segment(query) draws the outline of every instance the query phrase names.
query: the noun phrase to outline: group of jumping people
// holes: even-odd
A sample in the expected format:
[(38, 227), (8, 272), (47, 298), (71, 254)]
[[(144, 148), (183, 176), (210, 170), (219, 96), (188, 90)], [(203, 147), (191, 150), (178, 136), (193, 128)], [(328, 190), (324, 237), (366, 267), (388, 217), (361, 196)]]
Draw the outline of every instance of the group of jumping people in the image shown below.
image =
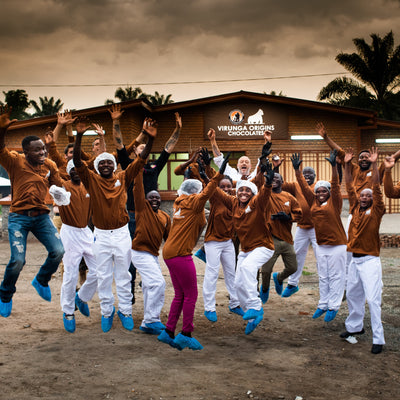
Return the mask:
[[(97, 291), (101, 310), (101, 329), (106, 333), (112, 328), (115, 312), (115, 302), (112, 286), (114, 281), (118, 303), (117, 315), (125, 329), (133, 330), (132, 305), (135, 301), (135, 285), (136, 269), (140, 275), (143, 294), (144, 314), (140, 330), (177, 349), (201, 350), (203, 346), (192, 336), (194, 313), (198, 295), (197, 275), (192, 253), (206, 224), (203, 247), (195, 254), (206, 262), (203, 286), (204, 314), (209, 321), (216, 322), (216, 287), (221, 263), (229, 296), (229, 311), (247, 320), (245, 334), (251, 334), (263, 319), (263, 304), (268, 302), (271, 277), (277, 294), (288, 298), (299, 291), (299, 283), (309, 245), (313, 247), (317, 262), (320, 298), (312, 319), (323, 316), (327, 324), (334, 319), (340, 307), (345, 289), (349, 313), (345, 323), (346, 331), (339, 336), (349, 341), (363, 333), (365, 301), (369, 304), (373, 337), (372, 353), (379, 354), (385, 344), (381, 316), (382, 270), (379, 255), (380, 246), (379, 227), (385, 210), (381, 190), (382, 179), (386, 196), (399, 198), (400, 184), (393, 185), (391, 170), (400, 155), (400, 151), (386, 158), (378, 168), (378, 149), (360, 151), (356, 164), (352, 148), (344, 151), (329, 137), (322, 123), (316, 128), (332, 150), (327, 160), (332, 167), (331, 181), (317, 181), (314, 169), (308, 166), (301, 169), (302, 159), (296, 152), (291, 158), (297, 182), (285, 182), (278, 170), (284, 159), (272, 155), (272, 134), (266, 130), (256, 169), (251, 171), (251, 160), (245, 156), (239, 158), (236, 169), (229, 165), (230, 152), (224, 157), (218, 147), (214, 129), (208, 131), (213, 158), (205, 147), (197, 149), (189, 160), (176, 168), (175, 173), (184, 177), (174, 202), (172, 218), (161, 209), (161, 197), (158, 191), (158, 178), (178, 140), (182, 126), (181, 116), (175, 112), (175, 129), (157, 160), (148, 161), (157, 129), (157, 122), (146, 117), (140, 134), (131, 144), (124, 146), (120, 125), (123, 109), (116, 103), (109, 110), (113, 125), (114, 154), (106, 152), (103, 128), (83, 118), (73, 118), (70, 112), (58, 113), (56, 129), (46, 132), (44, 142), (39, 136), (26, 136), (22, 142), (23, 154), (8, 150), (5, 144), (5, 134), (15, 120), (10, 120), (10, 108), (2, 108), (0, 114), (0, 163), (9, 174), (12, 186), (12, 201), (8, 223), (11, 256), (0, 287), (0, 316), (9, 317), (12, 311), (12, 301), (19, 275), (25, 263), (27, 235), (31, 231), (46, 248), (48, 256), (31, 283), (44, 300), (51, 301), (50, 279), (63, 260), (63, 277), (60, 298), (64, 327), (70, 333), (76, 330), (75, 308), (86, 316), (90, 315), (88, 303)], [(159, 316), (163, 306), (166, 285), (159, 262), (160, 247), (175, 291), (165, 326)], [(341, 222), (342, 199), (340, 187), (343, 172), (350, 205), (350, 213), (346, 228)], [(98, 134), (91, 155), (82, 150), (82, 135), (93, 126)], [(62, 223), (59, 234), (49, 215), (45, 199), (49, 191)], [(57, 150), (56, 141), (64, 128), (71, 142), (61, 155)], [(83, 258), (88, 270), (86, 279), (77, 292), (79, 268)], [(284, 261), (284, 271), (271, 273), (279, 255)], [(182, 313), (182, 332), (174, 335)], [(204, 210), (207, 202), (210, 206), (207, 221)], [(292, 223), (298, 224), (292, 238)], [(75, 125), (76, 139), (71, 130)], [(211, 167), (212, 159), (217, 169)]]

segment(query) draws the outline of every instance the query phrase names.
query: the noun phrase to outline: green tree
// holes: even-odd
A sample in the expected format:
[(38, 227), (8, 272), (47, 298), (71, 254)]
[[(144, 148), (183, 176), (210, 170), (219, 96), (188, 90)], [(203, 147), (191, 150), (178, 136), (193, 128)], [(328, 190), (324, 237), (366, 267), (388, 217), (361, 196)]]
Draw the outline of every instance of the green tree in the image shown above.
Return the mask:
[[(16, 119), (21, 120), (25, 119), (30, 118), (30, 114), (28, 114), (25, 110), (29, 107), (30, 103), (28, 97), (28, 95), (25, 90), (18, 89), (16, 90), (11, 90), (7, 92), (3, 92), (5, 99), (5, 103), (10, 107), (12, 107), (12, 111), (10, 115), (10, 119)], [(0, 104), (4, 104), (0, 102)]]
[(377, 111), (379, 117), (389, 119), (400, 119), (400, 46), (394, 47), (394, 41), (393, 32), (391, 31), (382, 38), (376, 34), (371, 34), (372, 44), (366, 43), (364, 39), (358, 38), (352, 39), (358, 53), (340, 53), (335, 57), (336, 61), (353, 74), (356, 79), (348, 78), (336, 78), (326, 86), (322, 88), (318, 96), (318, 100), (324, 100), (332, 104), (365, 108)]
[[(146, 99), (154, 105), (159, 105), (172, 103), (171, 94), (165, 96), (157, 92), (157, 91), (152, 95), (144, 93), (140, 87), (133, 88), (129, 87), (123, 88), (119, 87), (115, 92), (114, 97), (121, 101), (121, 102), (126, 101), (138, 99)], [(105, 102), (106, 106), (114, 103), (114, 100), (108, 98)]]
[[(121, 102), (133, 100), (142, 98), (146, 98), (150, 95), (145, 94), (140, 87), (133, 88), (130, 86), (125, 88), (119, 87), (115, 92), (114, 97), (121, 101)], [(108, 98), (105, 102), (106, 106), (114, 103), (114, 100)]]
[(54, 96), (49, 98), (46, 96), (44, 97), (39, 97), (39, 99), (40, 105), (38, 105), (36, 101), (32, 100), (31, 99), (30, 103), (35, 110), (31, 117), (38, 117), (52, 115), (56, 114), (62, 109), (63, 105), (62, 101), (58, 98), (55, 102)]
[(173, 100), (171, 99), (172, 95), (170, 94), (169, 94), (165, 96), (163, 94), (159, 94), (156, 90), (154, 95), (152, 95), (148, 96), (148, 100), (154, 105), (160, 105), (173, 103)]

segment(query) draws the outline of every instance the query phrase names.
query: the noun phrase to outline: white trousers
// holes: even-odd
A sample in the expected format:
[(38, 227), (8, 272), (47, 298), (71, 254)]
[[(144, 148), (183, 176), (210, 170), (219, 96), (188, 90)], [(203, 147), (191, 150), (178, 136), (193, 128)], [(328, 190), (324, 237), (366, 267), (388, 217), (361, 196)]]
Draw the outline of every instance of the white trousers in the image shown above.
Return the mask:
[(249, 309), (261, 310), (262, 305), (258, 292), (257, 287), (257, 271), (271, 258), (274, 253), (274, 251), (265, 247), (259, 247), (247, 253), (241, 251), (238, 256), (237, 266), (235, 280), (235, 284), (241, 307), (245, 313)]
[(349, 267), (347, 285), (347, 292), (346, 292), (349, 315), (345, 322), (347, 332), (360, 332), (363, 328), (363, 322), (365, 310), (365, 300), (368, 304), (371, 318), (371, 324), (373, 336), (373, 344), (385, 344), (384, 334), (381, 319), (381, 300), (383, 283), (382, 282), (382, 270), (380, 258), (375, 256), (367, 256), (358, 258), (353, 257)]
[(161, 310), (164, 304), (165, 292), (165, 288), (166, 284), (163, 276), (161, 270), (158, 257), (147, 252), (133, 250), (131, 251), (132, 257), (132, 262), (141, 276), (144, 306), (144, 317), (141, 325), (145, 328), (145, 324), (156, 322), (160, 322), (160, 316)]
[(216, 302), (215, 297), (220, 264), (221, 262), (223, 270), (225, 283), (230, 298), (229, 305), (230, 308), (237, 308), (240, 304), (235, 285), (235, 274), (236, 258), (235, 249), (232, 240), (228, 240), (226, 241), (209, 241), (204, 243), (205, 253), (206, 251), (206, 266), (203, 284), (203, 289), (204, 309), (207, 311), (216, 311)]
[(128, 224), (120, 228), (112, 230), (103, 230), (95, 228), (94, 232), (95, 240), (93, 248), (97, 263), (98, 295), (100, 300), (101, 312), (103, 316), (108, 317), (112, 314), (114, 302), (114, 298), (112, 290), (113, 277), (115, 281), (119, 311), (126, 315), (132, 314), (131, 274), (129, 272), (129, 268), (131, 260), (131, 238), (129, 233)]
[(60, 235), (65, 251), (63, 258), (64, 269), (60, 297), (61, 308), (64, 313), (70, 315), (74, 314), (75, 308), (75, 297), (79, 274), (79, 267), (82, 256), (85, 260), (88, 270), (86, 280), (79, 290), (78, 295), (82, 301), (87, 302), (91, 300), (97, 290), (96, 260), (94, 256), (92, 247), (94, 240), (94, 236), (92, 232), (88, 227), (82, 228), (73, 227), (62, 223)]
[(319, 277), (319, 287), (320, 297), (318, 305), (318, 308), (325, 310), (333, 310), (337, 311), (340, 307), (342, 301), (345, 285), (346, 245), (339, 245), (335, 246), (329, 245), (317, 245), (317, 266)]
[(297, 286), (301, 277), (309, 247), (310, 243), (311, 244), (316, 257), (316, 251), (317, 243), (314, 228), (307, 229), (301, 228), (297, 226), (296, 228), (294, 240), (294, 250), (296, 254), (297, 262), (297, 271), (288, 277), (288, 284), (293, 286)]

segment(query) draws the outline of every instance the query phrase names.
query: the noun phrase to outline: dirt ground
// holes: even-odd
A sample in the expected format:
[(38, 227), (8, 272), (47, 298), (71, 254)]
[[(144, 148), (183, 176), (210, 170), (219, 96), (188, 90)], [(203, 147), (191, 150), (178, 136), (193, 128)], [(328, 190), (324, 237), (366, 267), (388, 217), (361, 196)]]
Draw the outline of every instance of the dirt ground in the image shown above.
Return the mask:
[[(96, 295), (90, 305), (91, 316), (87, 318), (76, 312), (77, 330), (73, 335), (64, 331), (59, 301), (61, 277), (58, 272), (50, 283), (53, 299), (50, 304), (42, 300), (30, 284), (45, 256), (44, 248), (33, 238), (28, 243), (27, 263), (19, 279), (11, 316), (6, 319), (0, 317), (0, 399), (276, 399), (341, 399), (352, 400), (371, 399), (394, 400), (400, 398), (400, 300), (399, 296), (400, 276), (400, 249), (382, 249), (384, 287), (382, 316), (387, 344), (380, 355), (370, 354), (372, 342), (368, 310), (365, 319), (366, 334), (359, 337), (359, 343), (352, 345), (339, 338), (347, 313), (347, 305), (344, 301), (335, 320), (328, 324), (311, 318), (318, 302), (318, 289), (314, 255), (310, 252), (307, 259), (307, 275), (303, 275), (299, 292), (290, 298), (282, 299), (272, 289), (269, 301), (264, 307), (264, 320), (251, 335), (244, 335), (245, 323), (239, 316), (229, 313), (227, 293), (222, 275), (218, 282), (217, 305), (218, 322), (212, 324), (203, 315), (203, 302), (201, 292), (205, 264), (197, 259), (199, 295), (195, 316), (195, 336), (205, 348), (201, 351), (184, 350), (180, 352), (139, 331), (143, 310), (141, 288), (137, 288), (137, 301), (133, 308), (135, 328), (131, 333), (123, 329), (119, 320), (115, 318), (113, 328), (106, 334), (101, 331), (99, 302)], [(163, 272), (167, 283), (165, 304), (162, 313), (162, 321), (166, 322), (173, 291), (167, 268), (162, 261)], [(0, 241), (0, 278), (9, 259), (8, 241), (4, 239)], [(278, 272), (282, 266), (280, 260), (274, 268)]]

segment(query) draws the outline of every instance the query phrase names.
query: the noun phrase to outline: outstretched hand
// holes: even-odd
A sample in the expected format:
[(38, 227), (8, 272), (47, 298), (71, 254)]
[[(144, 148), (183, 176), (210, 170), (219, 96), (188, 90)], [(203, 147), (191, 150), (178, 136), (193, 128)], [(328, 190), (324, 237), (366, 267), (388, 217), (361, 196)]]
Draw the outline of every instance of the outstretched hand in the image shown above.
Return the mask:
[(373, 163), (377, 162), (378, 156), (378, 148), (373, 146), (370, 150), (369, 160), (372, 164)]
[(207, 134), (207, 138), (208, 137), (210, 141), (215, 139), (215, 130), (211, 128), (210, 128)]
[(104, 136), (105, 135), (104, 132), (103, 127), (99, 125), (100, 124), (93, 123), (93, 127), (95, 128), (95, 132), (100, 136)]
[(351, 148), (346, 149), (344, 160), (345, 163), (349, 163), (353, 158), (354, 156), (354, 152), (353, 148), (349, 147)]
[(262, 171), (263, 171), (266, 183), (267, 186), (271, 186), (274, 178), (274, 172), (271, 164), (267, 158), (266, 160), (266, 164), (263, 164)]
[(203, 161), (204, 165), (210, 165), (212, 159), (209, 154), (208, 149), (203, 147), (201, 150), (200, 155)]
[(77, 135), (82, 136), (87, 130), (91, 128), (91, 124), (88, 118), (84, 116), (78, 118), (76, 124), (76, 129)]
[(300, 158), (300, 154), (298, 153), (294, 153), (290, 158), (294, 169), (298, 171), (302, 162), (302, 160)]
[(272, 142), (269, 141), (263, 145), (261, 158), (265, 158), (269, 156), (271, 152), (271, 148)]
[(395, 163), (395, 159), (392, 154), (392, 156), (388, 156), (383, 160), (385, 169), (392, 169), (394, 167)]
[(17, 119), (10, 120), (10, 116), (12, 109), (12, 107), (8, 107), (7, 105), (5, 106), (0, 106), (0, 129), (2, 129), (7, 130), (11, 124), (12, 124), (18, 121)]
[(143, 132), (150, 136), (150, 137), (155, 138), (157, 134), (157, 126), (158, 126), (156, 121), (150, 118), (145, 118), (143, 125)]
[(175, 115), (176, 127), (180, 129), (182, 128), (182, 119), (179, 113), (177, 112), (175, 112)]
[(70, 125), (75, 122), (75, 121), (77, 118), (78, 117), (72, 118), (72, 113), (68, 110), (64, 111), (66, 112), (58, 112), (57, 115), (57, 123), (64, 126), (66, 125)]
[(231, 152), (228, 152), (225, 156), (220, 168), (219, 171), (220, 174), (224, 174), (225, 172), (226, 167), (228, 163), (229, 158), (231, 154)]
[(51, 130), (49, 130), (45, 132), (45, 138), (44, 136), (45, 141), (45, 145), (48, 146), (50, 146), (53, 142), (54, 144), (54, 140), (53, 131)]
[(317, 123), (316, 128), (317, 132), (321, 137), (325, 139), (327, 135), (327, 134), (324, 124), (322, 122), (318, 122), (320, 123)]
[(115, 120), (119, 120), (121, 117), (124, 111), (125, 110), (121, 110), (121, 108), (120, 104), (112, 104), (110, 108), (108, 110), (110, 114), (113, 121)]
[(330, 151), (330, 156), (324, 159), (326, 160), (330, 163), (332, 167), (335, 167), (337, 163), (336, 160), (337, 155), (337, 151), (338, 150), (334, 149)]

